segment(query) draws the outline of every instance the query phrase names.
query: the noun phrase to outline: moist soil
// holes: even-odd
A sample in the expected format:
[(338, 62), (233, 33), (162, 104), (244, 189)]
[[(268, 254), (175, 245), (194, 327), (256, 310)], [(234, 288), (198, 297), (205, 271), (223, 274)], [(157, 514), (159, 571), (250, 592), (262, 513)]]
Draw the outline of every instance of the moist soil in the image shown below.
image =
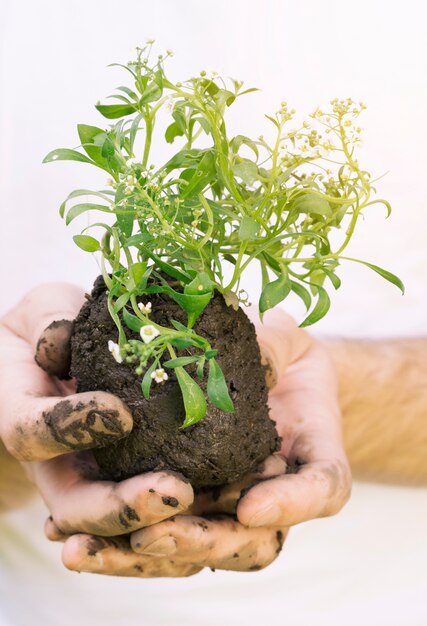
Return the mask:
[[(78, 392), (100, 390), (112, 393), (122, 399), (131, 410), (135, 425), (129, 435), (108, 446), (94, 451), (104, 479), (119, 481), (144, 472), (155, 470), (170, 470), (180, 472), (197, 488), (227, 484), (254, 470), (259, 463), (280, 447), (280, 439), (268, 411), (264, 368), (261, 364), (260, 355), (254, 327), (242, 309), (235, 310), (226, 304), (221, 294), (216, 293), (196, 323), (195, 331), (207, 339), (218, 352), (217, 359), (223, 371), (235, 409), (234, 413), (226, 413), (209, 403), (206, 417), (196, 425), (180, 430), (185, 414), (181, 393), (173, 370), (168, 370), (169, 381), (159, 384), (153, 382), (149, 401), (142, 396), (141, 377), (136, 376), (133, 364), (117, 364), (108, 350), (108, 340), (117, 341), (117, 330), (107, 308), (107, 295), (103, 279), (99, 277), (75, 321), (72, 342), (71, 375), (76, 378)], [(164, 294), (151, 294), (152, 311), (150, 318), (161, 325), (170, 326), (171, 318), (185, 324), (186, 317), (180, 306)], [(124, 326), (128, 339), (140, 337)], [(198, 382), (206, 392), (206, 377)], [(195, 368), (191, 364), (186, 370), (195, 376)], [(189, 351), (178, 351), (178, 355), (188, 355)]]

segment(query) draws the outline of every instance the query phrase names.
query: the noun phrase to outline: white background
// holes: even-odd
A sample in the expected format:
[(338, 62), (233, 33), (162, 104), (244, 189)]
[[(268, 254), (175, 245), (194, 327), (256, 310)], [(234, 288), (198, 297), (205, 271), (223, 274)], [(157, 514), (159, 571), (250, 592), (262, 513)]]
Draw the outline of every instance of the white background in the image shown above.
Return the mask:
[[(334, 97), (351, 97), (369, 104), (361, 122), (366, 134), (359, 161), (376, 175), (390, 171), (378, 184), (379, 195), (390, 200), (395, 211), (387, 221), (381, 206), (368, 212), (348, 252), (397, 272), (407, 285), (406, 297), (363, 266), (342, 267), (343, 288), (333, 295), (332, 310), (315, 332), (374, 336), (424, 333), (426, 325), (426, 153), (427, 57), (425, 30), (427, 12), (423, 2), (351, 1), (218, 0), (214, 3), (192, 0), (53, 1), (1, 0), (0, 5), (0, 285), (0, 313), (34, 285), (47, 280), (68, 280), (89, 288), (98, 268), (91, 257), (77, 249), (56, 209), (72, 188), (103, 185), (104, 179), (81, 164), (58, 163), (41, 166), (42, 157), (53, 148), (77, 146), (76, 123), (103, 124), (92, 105), (125, 79), (118, 69), (106, 69), (107, 63), (130, 61), (135, 47), (151, 36), (157, 40), (160, 52), (170, 47), (176, 52), (169, 69), (175, 78), (187, 77), (203, 69), (217, 69), (263, 91), (240, 100), (240, 113), (231, 118), (230, 129), (256, 137), (265, 128), (262, 114), (274, 112), (283, 99), (305, 114)], [(10, 551), (0, 578), (0, 609), (15, 625), (40, 622), (56, 624), (79, 618), (85, 623), (119, 623), (124, 614), (129, 623), (189, 625), (231, 624), (238, 615), (244, 624), (274, 623), (300, 625), (426, 626), (427, 602), (421, 603), (421, 591), (425, 586), (427, 491), (357, 485), (352, 502), (337, 519), (314, 522), (295, 530), (281, 559), (267, 571), (247, 576), (218, 573), (184, 581), (117, 581), (59, 572), (57, 546), (35, 545), (30, 559), (28, 548), (15, 571), (18, 537), (2, 541), (0, 552)], [(41, 532), (27, 511), (6, 522), (18, 529), (31, 525), (34, 545)], [(32, 588), (27, 611), (18, 599), (17, 580), (26, 576), (27, 589)], [(96, 590), (99, 613), (91, 613), (89, 592)], [(50, 599), (40, 599), (39, 586), (51, 587)], [(43, 553), (53, 561), (42, 568), (36, 561)], [(246, 287), (255, 296), (257, 281), (255, 275)], [(300, 316), (300, 309), (291, 302), (286, 307)], [(111, 590), (120, 588), (121, 598), (114, 598)]]

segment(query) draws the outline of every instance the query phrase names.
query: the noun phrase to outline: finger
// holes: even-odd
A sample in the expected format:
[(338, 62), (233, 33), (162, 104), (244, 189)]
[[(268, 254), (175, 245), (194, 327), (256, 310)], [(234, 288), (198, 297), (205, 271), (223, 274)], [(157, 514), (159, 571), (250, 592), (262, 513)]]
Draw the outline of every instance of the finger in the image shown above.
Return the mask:
[(51, 376), (55, 376), (60, 379), (70, 379), (71, 351), (71, 337), (73, 329), (73, 321), (65, 319), (52, 321), (44, 330), (37, 341), (35, 356), (35, 360), (38, 365)]
[(188, 577), (197, 573), (203, 568), (187, 563), (176, 563), (172, 560), (139, 555), (130, 549), (128, 540), (121, 538), (109, 539), (83, 534), (78, 534), (68, 539), (63, 546), (62, 558), (64, 565), (70, 570), (116, 576), (148, 578), (163, 577)]
[(0, 433), (5, 444), (11, 454), (20, 461), (46, 460), (68, 452), (106, 446), (125, 436), (132, 430), (133, 418), (128, 408), (120, 399), (108, 393), (99, 391), (71, 395), (64, 398), (59, 396), (47, 397), (34, 397), (28, 393), (9, 397), (7, 418), (0, 421)]
[(237, 516), (240, 522), (250, 527), (292, 525), (314, 518), (335, 514), (339, 511), (348, 499), (351, 491), (351, 474), (342, 444), (340, 412), (336, 394), (336, 382), (333, 370), (330, 366), (329, 358), (319, 346), (314, 344), (300, 359), (289, 367), (280, 387), (280, 392), (270, 398), (271, 417), (277, 422), (282, 441), (282, 454), (287, 458), (289, 465), (288, 474), (267, 481), (254, 487), (244, 494), (237, 507)]
[(289, 474), (270, 479), (250, 489), (239, 502), (237, 508), (237, 516), (240, 522), (249, 528), (262, 527), (290, 526), (319, 517), (329, 516), (336, 513), (342, 508), (349, 498), (351, 489), (351, 479), (348, 465), (342, 460), (338, 459), (334, 461), (317, 461), (301, 466), (296, 474)]
[(275, 393), (275, 388), (286, 371), (289, 365), (300, 359), (313, 343), (313, 339), (302, 329), (298, 327), (294, 319), (283, 311), (279, 309), (269, 310), (264, 315), (262, 325), (259, 321), (258, 314), (254, 307), (249, 307), (249, 315), (256, 326), (257, 340), (260, 347), (262, 363), (265, 367), (265, 374), (267, 386)]
[(131, 536), (131, 546), (138, 554), (166, 556), (177, 562), (187, 562), (216, 569), (243, 571), (256, 571), (264, 568), (274, 560), (281, 550), (286, 532), (282, 529), (247, 529), (229, 516), (214, 516), (208, 519), (201, 517), (180, 515), (155, 526), (138, 531)]
[(47, 539), (53, 542), (65, 542), (70, 536), (70, 535), (62, 532), (58, 527), (53, 520), (52, 516), (49, 516), (45, 522), (44, 529), (45, 535)]
[[(193, 491), (191, 485), (172, 473), (162, 472), (152, 472), (130, 478), (119, 483), (89, 480), (81, 476), (74, 455), (68, 455), (43, 463), (35, 464), (33, 475), (51, 513), (53, 522), (62, 534), (85, 533), (107, 536), (115, 536), (131, 532), (144, 526), (157, 523), (188, 508), (193, 500)], [(53, 527), (49, 524), (49, 530), (54, 534)]]
[(265, 479), (285, 473), (287, 465), (285, 459), (278, 454), (275, 454), (270, 456), (261, 463), (255, 471), (246, 475), (240, 480), (231, 484), (208, 489), (198, 493), (193, 504), (186, 513), (194, 515), (202, 515), (212, 513), (221, 513), (234, 514), (236, 510), (237, 502), (243, 491)]
[(71, 284), (63, 283), (49, 283), (35, 288), (26, 295), (3, 319), (3, 323), (17, 335), (29, 343), (34, 354), (39, 339), (44, 330), (54, 321), (65, 320), (74, 320), (84, 302), (84, 292), (81, 288)]
[[(62, 398), (63, 389), (59, 382), (54, 380), (38, 367), (34, 360), (34, 346), (41, 331), (54, 319), (74, 318), (81, 305), (83, 297), (81, 290), (68, 285), (49, 285), (34, 290), (14, 309), (2, 319), (0, 326), (0, 339), (2, 346), (0, 357), (0, 396), (2, 400), (0, 407), (0, 434), (9, 452), (19, 460), (38, 460), (47, 459), (66, 452), (105, 445), (126, 435), (132, 429), (132, 418), (130, 412), (120, 400), (105, 392), (93, 392)], [(64, 342), (70, 328), (63, 324), (54, 328), (51, 324), (48, 336), (60, 333)], [(39, 354), (46, 356), (46, 351), (39, 347)], [(44, 346), (54, 343), (49, 340)], [(58, 354), (54, 360), (58, 363)]]

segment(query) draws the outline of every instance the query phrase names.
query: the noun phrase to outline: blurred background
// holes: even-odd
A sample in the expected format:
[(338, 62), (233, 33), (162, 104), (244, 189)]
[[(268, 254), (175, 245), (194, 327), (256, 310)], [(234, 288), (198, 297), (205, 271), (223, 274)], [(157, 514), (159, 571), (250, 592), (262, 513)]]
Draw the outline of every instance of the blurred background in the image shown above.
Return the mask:
[[(348, 250), (350, 255), (378, 264), (400, 275), (407, 288), (406, 296), (363, 266), (346, 264), (341, 271), (343, 287), (332, 295), (332, 311), (313, 329), (316, 334), (374, 337), (425, 334), (427, 295), (427, 203), (423, 189), (427, 160), (427, 47), (425, 34), (426, 8), (419, 0), (395, 1), (297, 0), (219, 0), (213, 1), (79, 0), (0, 0), (0, 315), (32, 287), (44, 281), (70, 281), (89, 289), (98, 271), (94, 258), (75, 247), (72, 238), (83, 222), (66, 227), (57, 214), (59, 205), (71, 189), (104, 186), (104, 176), (78, 163), (41, 165), (42, 158), (53, 148), (78, 146), (76, 123), (104, 125), (93, 105), (124, 81), (123, 71), (106, 66), (113, 62), (128, 62), (147, 37), (156, 39), (159, 53), (169, 48), (176, 53), (169, 63), (170, 73), (179, 81), (203, 70), (216, 70), (263, 90), (244, 98), (230, 112), (229, 131), (256, 137), (267, 128), (263, 113), (274, 113), (283, 99), (303, 115), (337, 97), (366, 101), (368, 108), (360, 120), (365, 134), (358, 161), (376, 177), (388, 173), (377, 184), (378, 194), (392, 202), (393, 214), (387, 221), (381, 205), (368, 209)], [(41, 538), (44, 513), (40, 506), (8, 515), (0, 537), (0, 624), (93, 624), (130, 624), (188, 626), (282, 624), (297, 626), (426, 626), (427, 490), (356, 484), (352, 500), (337, 518), (307, 523), (292, 531), (280, 559), (265, 571), (245, 575), (210, 571), (189, 580), (118, 580), (71, 574), (60, 566), (60, 547)], [(254, 300), (258, 292), (258, 276), (252, 275), (244, 285)], [(300, 305), (287, 299), (286, 309), (302, 320)], [(21, 602), (23, 585), (27, 601)]]

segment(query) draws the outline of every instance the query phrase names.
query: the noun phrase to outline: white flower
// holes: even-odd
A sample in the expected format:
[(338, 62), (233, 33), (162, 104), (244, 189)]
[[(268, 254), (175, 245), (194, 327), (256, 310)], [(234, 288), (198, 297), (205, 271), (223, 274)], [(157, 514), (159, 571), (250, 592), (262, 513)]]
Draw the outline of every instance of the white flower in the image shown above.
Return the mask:
[(120, 353), (120, 349), (119, 345), (111, 340), (109, 340), (108, 343), (108, 348), (116, 362), (118, 363), (122, 363), (123, 361), (122, 357)]
[(106, 182), (107, 186), (115, 187), (115, 183), (113, 179), (112, 178), (108, 178)]
[(147, 344), (157, 337), (160, 333), (157, 328), (156, 328), (152, 325), (144, 325), (141, 329), (140, 331), (140, 335), (143, 341)]
[(135, 176), (131, 175), (126, 176), (126, 180), (125, 193), (131, 193), (134, 189), (135, 185), (137, 184), (137, 180)]
[(137, 158), (133, 157), (131, 158), (129, 158), (126, 162), (126, 166), (129, 168), (133, 166), (134, 165), (139, 163), (139, 160)]
[(168, 380), (168, 375), (163, 368), (158, 368), (160, 369), (157, 369), (151, 373), (151, 378), (155, 380), (156, 383), (160, 383), (165, 381)]
[(138, 307), (141, 312), (147, 314), (148, 316), (151, 312), (152, 310), (152, 303), (150, 302), (146, 303), (148, 304), (143, 304), (141, 301), (139, 304), (138, 302)]

